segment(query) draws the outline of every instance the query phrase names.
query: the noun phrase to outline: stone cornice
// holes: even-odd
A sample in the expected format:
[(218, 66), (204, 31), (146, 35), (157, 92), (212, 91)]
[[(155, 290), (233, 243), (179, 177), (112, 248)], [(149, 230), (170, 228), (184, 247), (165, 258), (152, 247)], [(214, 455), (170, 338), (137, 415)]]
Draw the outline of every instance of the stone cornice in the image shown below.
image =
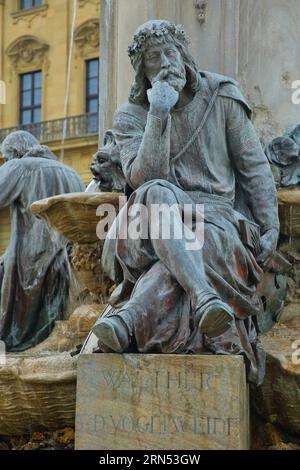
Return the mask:
[(38, 17), (45, 17), (47, 14), (48, 7), (47, 0), (43, 5), (27, 9), (18, 10), (10, 14), (13, 20), (13, 23), (16, 24), (20, 22), (21, 21), (27, 22), (29, 28), (31, 27), (31, 23)]

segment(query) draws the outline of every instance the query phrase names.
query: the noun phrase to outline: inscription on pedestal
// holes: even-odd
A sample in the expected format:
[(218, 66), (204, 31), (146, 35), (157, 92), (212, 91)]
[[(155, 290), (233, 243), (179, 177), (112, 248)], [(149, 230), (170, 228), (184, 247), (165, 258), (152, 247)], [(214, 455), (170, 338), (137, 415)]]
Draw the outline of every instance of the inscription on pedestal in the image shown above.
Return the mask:
[(80, 357), (78, 363), (76, 419), (76, 449), (108, 450), (121, 449), (244, 449), (248, 448), (249, 425), (247, 388), (245, 378), (245, 368), (243, 358), (238, 356), (223, 356), (116, 354), (87, 354)]

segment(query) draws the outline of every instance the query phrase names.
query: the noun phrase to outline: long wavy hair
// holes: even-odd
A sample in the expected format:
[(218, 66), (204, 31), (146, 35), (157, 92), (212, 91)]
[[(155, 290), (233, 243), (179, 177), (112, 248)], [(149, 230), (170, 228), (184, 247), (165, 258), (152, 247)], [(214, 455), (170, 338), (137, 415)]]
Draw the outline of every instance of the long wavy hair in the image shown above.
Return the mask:
[(175, 45), (182, 57), (185, 66), (187, 82), (186, 87), (190, 89), (194, 94), (199, 90), (201, 77), (193, 58), (188, 50), (187, 46), (174, 36), (170, 34), (166, 34), (161, 36), (150, 36), (146, 41), (145, 46), (136, 51), (131, 57), (131, 62), (136, 73), (134, 82), (131, 88), (129, 99), (130, 102), (142, 105), (148, 104), (147, 90), (152, 87), (144, 72), (144, 52), (148, 47), (171, 43)]

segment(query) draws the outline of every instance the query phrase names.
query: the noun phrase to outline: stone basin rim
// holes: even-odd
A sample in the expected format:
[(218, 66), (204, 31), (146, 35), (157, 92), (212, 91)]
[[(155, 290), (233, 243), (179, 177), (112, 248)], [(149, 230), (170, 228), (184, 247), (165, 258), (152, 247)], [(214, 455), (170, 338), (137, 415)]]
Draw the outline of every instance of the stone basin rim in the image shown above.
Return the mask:
[(278, 203), (281, 204), (291, 204), (300, 205), (300, 191), (297, 187), (292, 189), (281, 189), (277, 191)]
[(108, 202), (113, 203), (117, 203), (119, 197), (122, 196), (122, 193), (112, 192), (88, 192), (90, 193), (82, 192), (76, 192), (74, 193), (68, 193), (54, 196), (36, 201), (31, 204), (31, 209), (34, 214), (37, 215), (41, 214), (57, 204), (62, 202), (76, 204), (84, 204), (97, 207), (99, 204)]

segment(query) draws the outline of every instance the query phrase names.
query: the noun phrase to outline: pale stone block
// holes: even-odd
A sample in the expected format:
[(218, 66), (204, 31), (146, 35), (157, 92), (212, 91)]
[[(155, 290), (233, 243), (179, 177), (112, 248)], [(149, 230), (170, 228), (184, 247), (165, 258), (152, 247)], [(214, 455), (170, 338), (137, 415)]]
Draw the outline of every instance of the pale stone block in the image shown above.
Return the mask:
[(242, 356), (122, 354), (83, 354), (78, 361), (76, 420), (76, 449), (105, 450), (127, 449), (136, 450), (149, 450), (236, 449), (249, 449), (249, 404), (244, 362)]

